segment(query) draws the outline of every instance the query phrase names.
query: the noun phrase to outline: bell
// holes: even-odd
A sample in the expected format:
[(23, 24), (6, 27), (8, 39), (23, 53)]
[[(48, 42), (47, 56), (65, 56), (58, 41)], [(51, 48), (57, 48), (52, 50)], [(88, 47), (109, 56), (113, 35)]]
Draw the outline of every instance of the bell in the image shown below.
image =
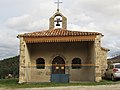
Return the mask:
[(60, 26), (59, 22), (58, 24), (57, 22), (56, 26)]

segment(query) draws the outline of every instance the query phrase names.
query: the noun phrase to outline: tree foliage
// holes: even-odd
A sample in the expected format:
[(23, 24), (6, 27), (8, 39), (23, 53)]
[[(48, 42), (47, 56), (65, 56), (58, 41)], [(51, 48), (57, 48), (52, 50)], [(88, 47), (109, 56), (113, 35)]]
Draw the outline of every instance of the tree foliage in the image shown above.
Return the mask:
[(12, 74), (13, 77), (17, 78), (19, 74), (19, 56), (15, 56), (15, 57), (10, 58), (2, 60), (1, 62), (0, 60), (0, 79), (4, 79), (6, 75), (7, 76), (8, 74)]

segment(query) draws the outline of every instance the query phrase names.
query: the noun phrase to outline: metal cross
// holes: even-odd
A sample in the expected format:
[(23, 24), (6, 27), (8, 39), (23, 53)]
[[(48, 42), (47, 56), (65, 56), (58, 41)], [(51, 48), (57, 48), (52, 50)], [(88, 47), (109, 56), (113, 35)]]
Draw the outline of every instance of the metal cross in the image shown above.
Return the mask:
[(54, 3), (57, 4), (57, 11), (59, 11), (59, 7), (62, 2), (61, 2), (58, 0), (59, 1)]

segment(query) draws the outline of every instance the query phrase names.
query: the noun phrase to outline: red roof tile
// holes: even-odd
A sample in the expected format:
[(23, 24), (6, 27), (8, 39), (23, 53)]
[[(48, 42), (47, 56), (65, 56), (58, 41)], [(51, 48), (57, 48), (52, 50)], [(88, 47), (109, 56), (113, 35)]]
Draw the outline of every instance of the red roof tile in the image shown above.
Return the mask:
[(72, 31), (59, 28), (55, 29), (54, 29), (43, 31), (35, 32), (31, 33), (27, 33), (19, 35), (17, 36), (24, 37), (60, 37), (73, 36), (85, 36), (98, 35), (103, 35), (101, 33), (95, 32), (86, 32), (76, 31)]

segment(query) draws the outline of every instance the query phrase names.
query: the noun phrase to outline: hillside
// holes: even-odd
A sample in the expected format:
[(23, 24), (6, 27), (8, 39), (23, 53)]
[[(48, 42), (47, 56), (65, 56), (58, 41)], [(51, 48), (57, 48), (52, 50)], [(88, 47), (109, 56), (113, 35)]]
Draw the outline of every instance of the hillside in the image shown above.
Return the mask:
[(15, 77), (18, 77), (18, 74), (19, 70), (18, 72), (19, 66), (19, 56), (15, 56), (15, 57), (10, 58), (2, 60), (1, 62), (0, 60), (0, 79), (5, 78), (5, 76), (9, 75), (7, 74), (12, 74), (14, 78)]
[(110, 59), (108, 59), (108, 63), (120, 63), (120, 55), (117, 56)]
[(120, 55), (117, 56), (111, 59), (114, 59), (118, 60), (119, 59), (120, 61)]

